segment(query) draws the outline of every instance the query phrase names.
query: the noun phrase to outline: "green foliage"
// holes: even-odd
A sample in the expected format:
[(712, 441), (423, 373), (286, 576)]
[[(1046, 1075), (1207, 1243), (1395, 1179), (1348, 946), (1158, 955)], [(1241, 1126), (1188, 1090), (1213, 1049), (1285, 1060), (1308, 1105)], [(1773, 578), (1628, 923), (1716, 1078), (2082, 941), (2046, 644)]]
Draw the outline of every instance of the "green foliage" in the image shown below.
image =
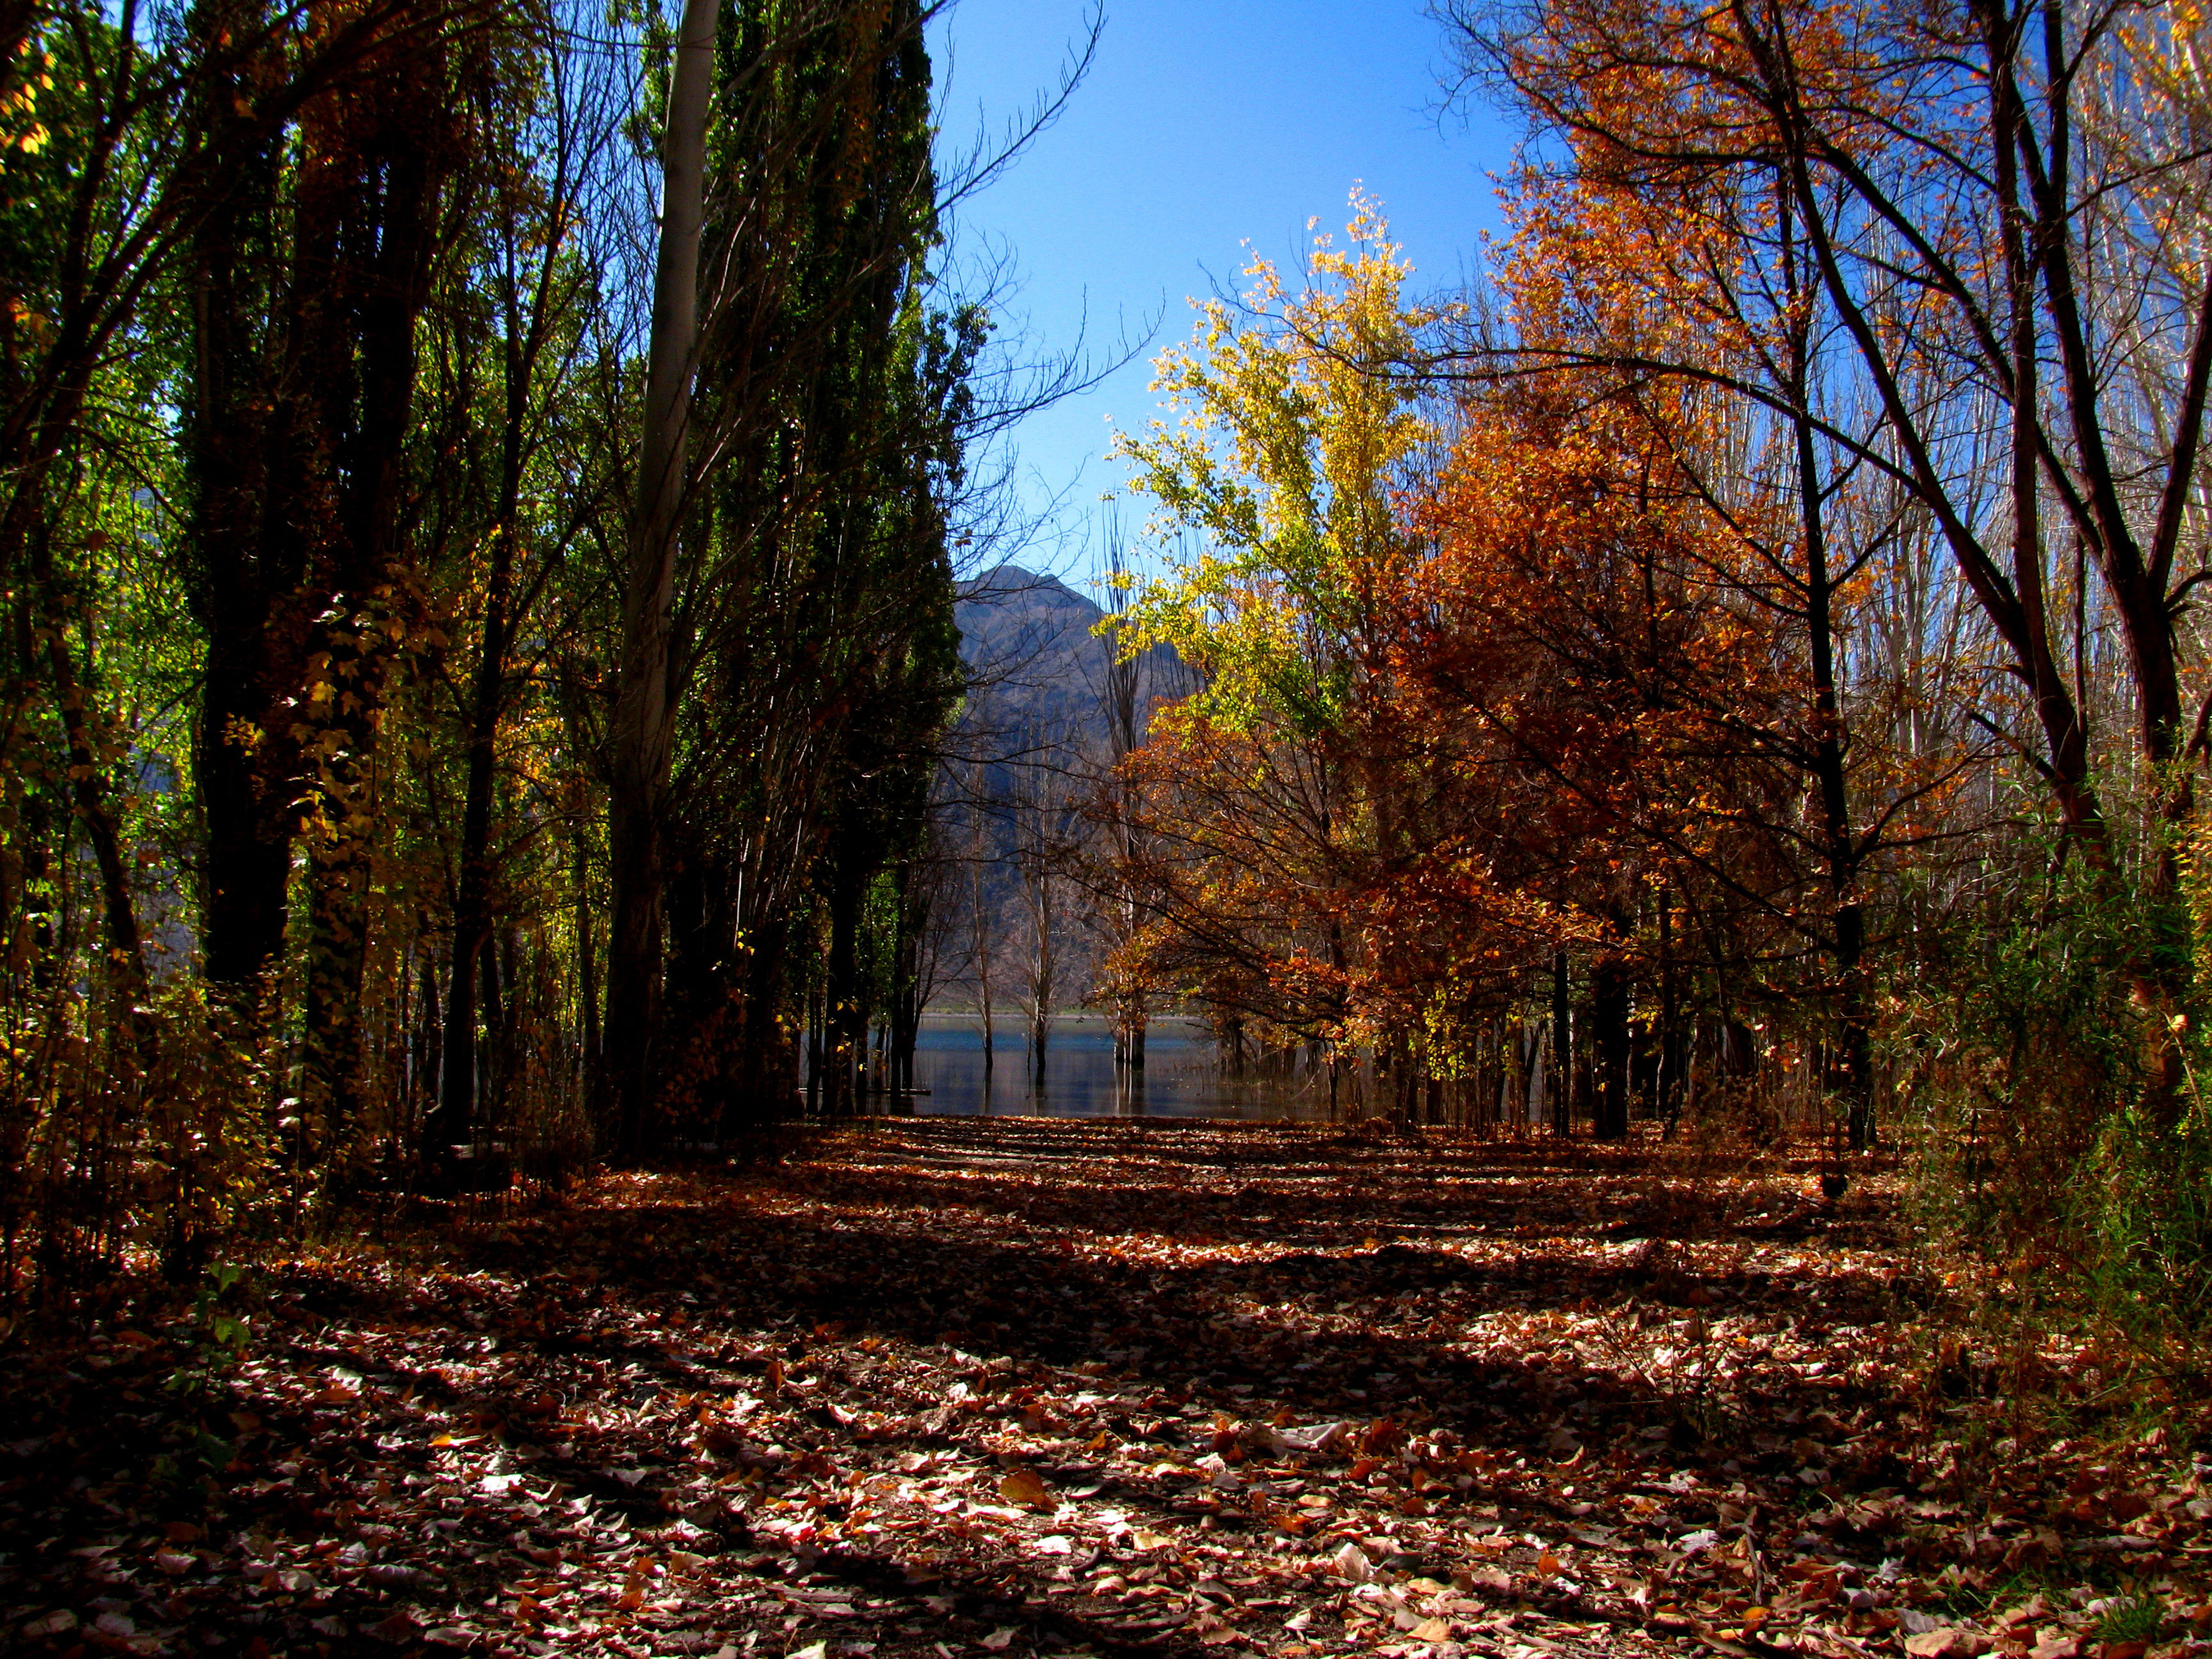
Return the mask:
[(240, 1310), (248, 1293), (245, 1267), (228, 1262), (210, 1265), (205, 1272), (192, 1304), (191, 1317), (196, 1340), (191, 1357), (172, 1374), (165, 1386), (173, 1393), (195, 1397), (210, 1395), (216, 1376), (237, 1367), (249, 1351), (252, 1335), (250, 1323)]
[[(2212, 1332), (2212, 1118), (2204, 1094), (2212, 1058), (2200, 1010), (2212, 970), (2205, 871), (2201, 859), (2189, 860), (2182, 905), (2144, 899), (2142, 883), (2113, 881), (2052, 836), (2030, 834), (2014, 845), (2009, 860), (1989, 863), (1982, 906), (1944, 919), (1892, 999), (1887, 1042), (1907, 1094), (1920, 1106), (1917, 1167), (1920, 1211), (1940, 1235), (2010, 1269), (2014, 1297), (2055, 1293), (2167, 1371), (2199, 1370)], [(2174, 1010), (2148, 1012), (2141, 965), (2171, 957), (2196, 914), (2194, 969)], [(2168, 1025), (2182, 1075), (2178, 1095), (2160, 1086), (2156, 1020)]]
[[(2212, 828), (2200, 820), (2189, 827), (2181, 858), (2181, 899), (2170, 914), (2147, 915), (2140, 903), (2130, 907), (2139, 959), (2190, 957), (2179, 1006), (2154, 1015), (2123, 1004), (2108, 990), (2103, 1006), (2102, 1046), (2108, 1054), (2133, 1040), (2138, 1054), (2154, 1036), (2166, 1036), (2180, 1069), (2179, 1088), (2147, 1086), (2139, 1069), (2124, 1108), (2106, 1116), (2080, 1166), (2069, 1218), (2082, 1243), (2075, 1260), (2090, 1304), (2101, 1320), (2126, 1336), (2160, 1370), (2203, 1372), (2212, 1352), (2212, 1115), (2205, 1095), (2212, 1054), (2204, 1017), (2212, 987)], [(2148, 1030), (2151, 1018), (2163, 1019), (2168, 1031)]]
[[(2178, 1124), (2160, 1124), (2139, 1103), (2108, 1123), (2082, 1172), (2080, 1214), (2090, 1247), (2081, 1264), (2094, 1304), (2102, 1316), (2160, 1362), (2194, 1369), (2202, 1365), (2207, 1341), (2212, 1340), (2212, 1119), (2191, 1085), (2192, 1100)], [(2201, 1043), (2191, 1071), (2204, 1063)]]
[[(979, 307), (935, 306), (927, 262), (938, 242), (928, 105), (930, 69), (910, 4), (852, 10), (794, 34), (785, 7), (761, 0), (726, 10), (716, 61), (724, 98), (747, 106), (710, 136), (711, 165), (751, 187), (723, 198), (750, 220), (738, 229), (738, 272), (759, 312), (756, 332), (703, 344), (700, 422), (737, 424), (696, 520), (697, 560), (684, 579), (689, 695), (678, 714), (673, 787), (685, 811), (670, 830), (671, 861), (684, 869), (672, 895), (665, 1132), (714, 1137), (719, 1121), (780, 1111), (796, 1082), (793, 1028), (828, 1018), (830, 1047), (849, 1058), (895, 996), (902, 941), (896, 873), (919, 851), (942, 737), (962, 685), (946, 520), (965, 483), (962, 440), (975, 408), (969, 382), (990, 324)], [(762, 145), (808, 137), (770, 176), (757, 173)]]
[(152, 1474), (158, 1484), (184, 1487), (228, 1468), (235, 1455), (235, 1444), (205, 1426), (226, 1401), (222, 1380), (241, 1364), (251, 1347), (252, 1330), (243, 1310), (252, 1293), (246, 1268), (232, 1262), (218, 1262), (207, 1267), (193, 1299), (190, 1316), (195, 1340), (191, 1352), (166, 1378), (163, 1388), (187, 1408), (171, 1426), (168, 1437), (176, 1449), (156, 1456)]
[(2136, 897), (2106, 880), (2053, 832), (2033, 829), (2012, 848), (1986, 859), (1979, 904), (1929, 918), (1917, 933), (1917, 953), (1892, 979), (1882, 1036), (1904, 1105), (1915, 1111), (1923, 1130), (1917, 1146), (1920, 1198), (1931, 1219), (1992, 1257), (2006, 1258), (2065, 1219), (2071, 1182), (2108, 1123), (2137, 1098), (2142, 1085), (2142, 1020), (2130, 1012), (2130, 971), (2155, 921)]

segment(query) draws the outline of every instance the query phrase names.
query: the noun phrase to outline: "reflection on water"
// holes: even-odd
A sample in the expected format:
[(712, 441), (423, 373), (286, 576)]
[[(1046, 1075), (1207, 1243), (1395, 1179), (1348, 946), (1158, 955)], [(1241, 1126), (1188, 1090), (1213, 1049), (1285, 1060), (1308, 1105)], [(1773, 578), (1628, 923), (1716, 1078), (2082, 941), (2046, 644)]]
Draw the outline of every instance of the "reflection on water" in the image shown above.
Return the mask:
[(1110, 1024), (1101, 1016), (1066, 1016), (1052, 1020), (1042, 1083), (1034, 1074), (1023, 1024), (1002, 1018), (996, 1024), (993, 1065), (987, 1069), (981, 1019), (961, 1014), (925, 1015), (915, 1053), (915, 1111), (924, 1114), (1174, 1116), (1265, 1119), (1309, 1118), (1326, 1115), (1326, 1099), (1308, 1076), (1224, 1076), (1212, 1035), (1198, 1022), (1171, 1018), (1153, 1019), (1147, 1030), (1146, 1065), (1140, 1071), (1115, 1066)]

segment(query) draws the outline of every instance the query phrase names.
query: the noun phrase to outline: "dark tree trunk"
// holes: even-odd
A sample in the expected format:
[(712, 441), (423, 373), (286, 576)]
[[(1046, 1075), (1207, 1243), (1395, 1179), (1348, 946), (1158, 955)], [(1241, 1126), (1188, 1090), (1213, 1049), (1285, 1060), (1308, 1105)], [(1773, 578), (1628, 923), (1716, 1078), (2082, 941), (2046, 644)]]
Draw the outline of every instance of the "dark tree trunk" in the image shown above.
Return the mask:
[(799, 1091), (799, 1054), (776, 1016), (788, 957), (788, 929), (779, 919), (758, 922), (747, 928), (750, 951), (744, 961), (744, 1018), (738, 1079), (732, 1106), (738, 1123), (757, 1125), (784, 1120), (792, 1112)]
[(890, 1016), (890, 1086), (896, 1096), (911, 1097), (924, 990), (921, 979), (922, 946), (929, 923), (928, 901), (917, 894), (914, 866), (908, 862), (898, 868), (896, 908), (897, 927), (894, 994)]
[[(1791, 331), (1787, 391), (1792, 401), (1796, 470), (1805, 572), (1806, 623), (1812, 681), (1814, 735), (1812, 767), (1821, 811), (1821, 846), (1827, 870), (1832, 913), (1829, 951), (1836, 970), (1839, 1060), (1830, 1082), (1844, 1103), (1851, 1145), (1859, 1149), (1870, 1142), (1872, 1132), (1869, 1027), (1863, 975), (1864, 923), (1857, 891), (1860, 856), (1851, 823), (1846, 758), (1849, 735), (1834, 665), (1835, 598), (1810, 398), (1812, 366), (1808, 316)], [(1787, 192), (1780, 199), (1785, 276), (1795, 289), (1799, 274)]]
[(860, 979), (858, 949), (860, 912), (871, 866), (860, 850), (842, 836), (832, 852), (828, 895), (830, 934), (826, 969), (822, 1069), (824, 1091), (821, 1108), (826, 1115), (848, 1115), (856, 1109), (856, 1091), (867, 1030), (867, 1013)]
[(192, 383), (183, 423), (190, 495), (185, 535), (198, 568), (193, 599), (208, 644), (192, 762), (205, 838), (202, 861), (204, 975), (244, 1012), (258, 1009), (263, 981), (282, 954), (286, 933), (297, 762), (289, 724), (274, 713), (299, 682), (296, 625), (278, 629), (276, 594), (294, 589), (304, 575), (303, 538), (291, 523), (295, 470), (274, 464), (290, 449), (295, 401), (275, 398), (281, 285), (275, 279), (278, 161), (268, 151), (241, 160), (237, 182), (192, 236), (187, 258), (193, 311)]
[(586, 1077), (589, 1077), (597, 1066), (599, 1047), (598, 955), (595, 915), (592, 902), (588, 866), (580, 834), (576, 837), (574, 862), (576, 951), (578, 969), (579, 1042)]
[(1570, 993), (1570, 967), (1568, 953), (1563, 948), (1553, 954), (1550, 1032), (1553, 1049), (1551, 1103), (1551, 1126), (1553, 1134), (1565, 1139), (1571, 1134), (1573, 1074)]
[[(494, 867), (489, 839), (496, 770), (496, 735), (504, 706), (520, 477), (520, 410), (509, 407), (500, 522), (495, 526), (481, 651), (474, 679), (466, 730), (466, 777), (450, 975), (454, 990), (447, 1010), (445, 1050), (454, 1062), (447, 1068), (438, 1109), (425, 1129), (426, 1153), (434, 1162), (446, 1147), (471, 1139), (476, 1115), (477, 1012), (472, 991), (479, 957), (490, 939), (494, 921)], [(519, 388), (510, 386), (510, 406)]]
[(436, 120), (422, 112), (445, 93), (441, 58), (425, 48), (398, 58), (392, 81), (378, 88), (385, 112), (370, 132), (337, 138), (326, 163), (302, 162), (301, 259), (296, 279), (322, 341), (309, 360), (320, 367), (321, 432), (334, 446), (341, 473), (330, 555), (332, 601), (316, 623), (308, 672), (326, 676), (325, 713), (313, 741), (313, 887), (304, 1048), (310, 1088), (327, 1115), (322, 1130), (336, 1144), (359, 1120), (365, 1103), (362, 1015), (372, 921), (369, 906), (378, 802), (377, 736), (404, 600), (398, 591), (399, 502), (416, 369), (415, 332), (434, 255), (440, 170), (455, 161)]
[(1673, 908), (1670, 894), (1663, 890), (1660, 892), (1658, 921), (1661, 989), (1657, 1052), (1657, 1109), (1669, 1139), (1675, 1133), (1680, 1110), (1684, 1067), (1684, 1046), (1680, 1032), (1673, 945)]
[(441, 1085), (443, 1049), (438, 976), (434, 953), (425, 946), (421, 956), (420, 972), (417, 1076), (418, 1091), (429, 1110), (435, 1110)]
[(1626, 961), (1616, 954), (1601, 956), (1592, 966), (1589, 1007), (1593, 1042), (1594, 1080), (1593, 1127), (1595, 1137), (1602, 1140), (1626, 1139), (1628, 1132), (1629, 1072), (1632, 1044), (1629, 1022), (1632, 989)]

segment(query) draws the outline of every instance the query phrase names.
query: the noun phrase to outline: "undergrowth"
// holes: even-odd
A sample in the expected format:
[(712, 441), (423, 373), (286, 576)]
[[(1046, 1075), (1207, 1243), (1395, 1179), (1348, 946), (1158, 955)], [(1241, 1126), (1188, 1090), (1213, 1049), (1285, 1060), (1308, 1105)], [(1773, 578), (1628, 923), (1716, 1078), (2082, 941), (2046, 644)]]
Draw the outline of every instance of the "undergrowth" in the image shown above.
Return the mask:
[[(2162, 1430), (2177, 1440), (2194, 1439), (2212, 1373), (2212, 1120), (2200, 1085), (2212, 1067), (2198, 1005), (2212, 1006), (2212, 861), (2185, 860), (2186, 907), (2115, 895), (2112, 883), (2053, 848), (2046, 862), (1992, 884), (1988, 908), (1932, 930), (1923, 960), (1890, 988), (1884, 1031), (1908, 1176), (1904, 1223), (1932, 1273), (1957, 1301), (1958, 1318), (1925, 1356), (1931, 1396), (1984, 1420), (1983, 1436), (2021, 1443), (2078, 1436), (2127, 1439)], [(2150, 1013), (2125, 966), (2164, 953), (2189, 989), (2172, 1012)], [(2169, 1086), (2176, 1059), (2185, 1086)]]

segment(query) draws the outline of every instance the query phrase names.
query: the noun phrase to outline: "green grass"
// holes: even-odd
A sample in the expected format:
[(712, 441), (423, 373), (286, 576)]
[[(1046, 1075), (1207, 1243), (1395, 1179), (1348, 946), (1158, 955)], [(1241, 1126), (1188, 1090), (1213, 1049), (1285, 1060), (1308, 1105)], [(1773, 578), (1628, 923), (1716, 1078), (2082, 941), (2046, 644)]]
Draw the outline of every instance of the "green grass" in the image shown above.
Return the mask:
[(2108, 1607), (2094, 1630), (2092, 1640), (2100, 1643), (2149, 1643), (2155, 1640), (2164, 1620), (2165, 1609), (2159, 1601), (2136, 1595)]
[(2008, 1573), (1981, 1589), (1963, 1583), (1948, 1587), (1940, 1603), (1947, 1613), (1974, 1620), (1985, 1618), (1995, 1611), (2029, 1599), (2033, 1594), (2049, 1589), (2049, 1578), (2039, 1571), (2026, 1571)]

